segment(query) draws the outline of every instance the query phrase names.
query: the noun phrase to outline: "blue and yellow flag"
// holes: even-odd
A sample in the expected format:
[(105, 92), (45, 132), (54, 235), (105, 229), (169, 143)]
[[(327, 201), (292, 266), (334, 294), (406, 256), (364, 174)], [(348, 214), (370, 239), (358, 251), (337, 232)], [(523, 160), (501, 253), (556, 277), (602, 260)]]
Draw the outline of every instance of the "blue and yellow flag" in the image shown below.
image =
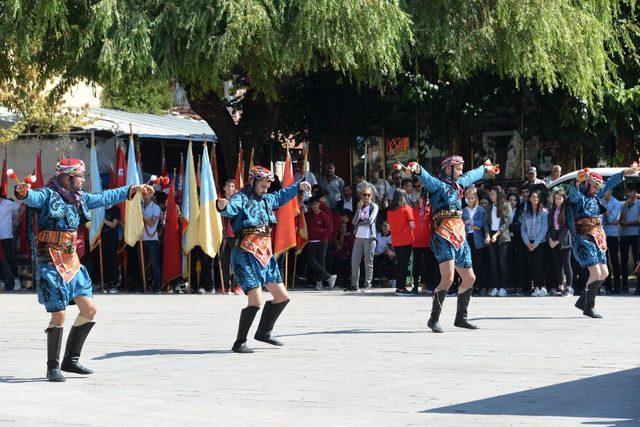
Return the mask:
[[(137, 192), (133, 199), (125, 201), (125, 212), (124, 239), (126, 244), (133, 247), (142, 237), (144, 226), (142, 208), (142, 194)], [(133, 135), (130, 136), (129, 146), (127, 156), (127, 186), (136, 185), (141, 184), (137, 169), (136, 157), (133, 139)]]
[(182, 202), (182, 212), (183, 216), (182, 231), (182, 246), (184, 254), (188, 254), (198, 243), (199, 222), (200, 212), (198, 200), (196, 176), (192, 148), (192, 144), (190, 141), (188, 149), (185, 173), (185, 179)]
[(223, 237), (221, 216), (216, 207), (217, 193), (211, 166), (209, 159), (207, 147), (205, 141), (203, 149), (200, 178), (200, 202), (199, 239), (199, 244), (202, 250), (211, 257), (215, 257), (220, 247)]

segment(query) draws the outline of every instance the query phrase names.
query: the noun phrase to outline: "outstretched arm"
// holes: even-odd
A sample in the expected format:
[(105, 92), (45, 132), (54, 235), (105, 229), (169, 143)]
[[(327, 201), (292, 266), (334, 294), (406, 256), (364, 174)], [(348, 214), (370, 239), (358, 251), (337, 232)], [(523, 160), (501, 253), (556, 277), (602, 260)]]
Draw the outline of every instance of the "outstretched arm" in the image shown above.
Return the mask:
[(606, 192), (611, 190), (616, 186), (623, 181), (623, 177), (624, 171), (615, 174), (610, 177), (609, 178), (606, 182), (604, 186), (598, 191), (597, 197), (602, 198)]
[(264, 197), (268, 204), (271, 209), (275, 209), (282, 206), (297, 196), (299, 187), (302, 180), (300, 179), (295, 182), (291, 185), (274, 193), (266, 194)]
[(83, 197), (86, 204), (89, 209), (99, 208), (109, 206), (120, 203), (126, 200), (135, 193), (132, 189), (132, 186), (125, 186), (120, 188), (105, 190), (100, 193), (83, 193)]
[(49, 191), (43, 188), (37, 189), (29, 189), (29, 185), (23, 183), (15, 187), (14, 193), (17, 199), (23, 202), (27, 207), (39, 209), (43, 207), (47, 202), (49, 198)]
[(424, 167), (419, 167), (420, 171), (417, 175), (423, 185), (429, 193), (433, 193), (438, 190), (442, 190), (446, 189), (445, 184), (440, 180), (430, 174)]
[(478, 167), (467, 172), (458, 178), (457, 182), (463, 187), (465, 188), (469, 187), (474, 184), (474, 183), (483, 179), (485, 172), (486, 167), (487, 166), (483, 165)]

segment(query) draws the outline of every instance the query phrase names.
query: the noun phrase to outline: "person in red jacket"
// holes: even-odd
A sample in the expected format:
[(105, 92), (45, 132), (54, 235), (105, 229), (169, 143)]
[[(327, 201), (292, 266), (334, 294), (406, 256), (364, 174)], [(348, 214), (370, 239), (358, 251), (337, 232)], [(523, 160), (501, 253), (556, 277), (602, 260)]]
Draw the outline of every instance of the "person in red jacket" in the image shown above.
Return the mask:
[(329, 214), (321, 209), (321, 202), (317, 196), (312, 196), (309, 200), (309, 211), (305, 214), (308, 236), (308, 242), (305, 248), (305, 258), (308, 266), (311, 270), (316, 283), (316, 290), (323, 290), (323, 281), (326, 280), (330, 289), (334, 288), (337, 276), (329, 274), (325, 267), (325, 262), (327, 253), (328, 243), (333, 234), (333, 221)]
[(405, 295), (410, 293), (406, 289), (406, 281), (409, 263), (412, 251), (412, 246), (414, 242), (414, 233), (415, 223), (412, 209), (408, 203), (406, 192), (402, 189), (397, 189), (392, 200), (389, 205), (387, 216), (391, 231), (392, 244), (398, 261), (398, 267), (396, 275), (396, 295)]
[(422, 284), (426, 286), (429, 275), (428, 272), (430, 245), (433, 233), (431, 218), (431, 208), (429, 202), (428, 193), (422, 191), (422, 185), (419, 181), (414, 183), (419, 192), (419, 196), (417, 204), (412, 208), (415, 226), (413, 231), (414, 235), (413, 250), (413, 266), (412, 270), (413, 284), (412, 293), (417, 295), (419, 291), (419, 285)]

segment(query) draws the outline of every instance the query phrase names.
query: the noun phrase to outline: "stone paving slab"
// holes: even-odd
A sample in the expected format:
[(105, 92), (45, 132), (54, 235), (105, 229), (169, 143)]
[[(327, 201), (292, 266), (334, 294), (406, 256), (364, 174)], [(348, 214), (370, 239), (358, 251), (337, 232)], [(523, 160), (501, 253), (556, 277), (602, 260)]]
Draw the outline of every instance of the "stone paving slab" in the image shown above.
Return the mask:
[[(476, 332), (452, 328), (456, 299), (448, 297), (443, 315), (444, 335), (425, 332), (430, 297), (397, 297), (387, 290), (369, 294), (346, 295), (339, 291), (323, 292), (295, 291), (275, 331), (287, 346), (276, 348), (250, 340), (257, 352), (241, 356), (228, 351), (235, 337), (239, 311), (246, 303), (244, 297), (215, 295), (97, 295), (98, 322), (88, 340), (82, 361), (97, 372), (88, 378), (70, 374), (66, 383), (55, 384), (44, 381), (46, 315), (33, 294), (0, 294), (0, 425), (38, 425), (103, 426), (110, 425), (345, 426), (576, 425), (640, 425), (640, 297), (610, 296), (597, 300), (605, 319), (590, 320), (573, 308), (573, 298), (473, 298), (469, 317), (482, 328)], [(69, 326), (78, 310), (69, 309)]]

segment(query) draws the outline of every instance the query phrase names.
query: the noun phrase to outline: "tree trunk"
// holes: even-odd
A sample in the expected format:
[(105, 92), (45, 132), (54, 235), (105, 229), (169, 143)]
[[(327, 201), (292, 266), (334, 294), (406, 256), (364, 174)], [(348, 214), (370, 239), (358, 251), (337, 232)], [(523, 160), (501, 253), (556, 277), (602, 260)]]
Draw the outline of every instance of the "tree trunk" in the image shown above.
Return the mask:
[(191, 108), (212, 128), (219, 142), (222, 146), (226, 176), (233, 177), (235, 172), (237, 158), (240, 138), (240, 128), (235, 123), (225, 104), (224, 100), (211, 90), (201, 96), (194, 96), (194, 91), (188, 88), (187, 91)]

